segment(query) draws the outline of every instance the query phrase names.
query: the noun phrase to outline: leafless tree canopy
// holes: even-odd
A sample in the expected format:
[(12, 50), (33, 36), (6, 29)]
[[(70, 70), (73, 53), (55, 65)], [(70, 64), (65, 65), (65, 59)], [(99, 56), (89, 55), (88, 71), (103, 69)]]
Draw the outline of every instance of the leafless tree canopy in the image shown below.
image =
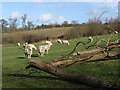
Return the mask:
[(26, 24), (27, 14), (25, 14), (21, 17), (22, 21), (22, 25), (25, 31), (26, 27)]

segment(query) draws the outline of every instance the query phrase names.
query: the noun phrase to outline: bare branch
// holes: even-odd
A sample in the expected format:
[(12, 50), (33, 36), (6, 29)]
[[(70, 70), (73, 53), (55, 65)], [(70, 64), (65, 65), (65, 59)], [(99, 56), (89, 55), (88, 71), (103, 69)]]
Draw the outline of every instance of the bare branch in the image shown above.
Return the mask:
[(103, 11), (97, 20), (98, 21), (102, 15), (106, 12), (108, 11)]
[(74, 52), (79, 44), (83, 44), (86, 49), (91, 48), (89, 47), (95, 46), (95, 45), (97, 41), (97, 38), (96, 41), (94, 44), (87, 47), (86, 44), (90, 43), (90, 41), (89, 41), (85, 43), (86, 42), (80, 42), (82, 41), (77, 42), (77, 43), (75, 47), (72, 51), (72, 52), (68, 53), (68, 54), (57, 58), (51, 62), (51, 63), (55, 62), (60, 59), (68, 56), (72, 54), (73, 52), (74, 54)]
[(86, 47), (85, 43), (81, 42), (78, 42), (75, 47), (72, 51), (73, 52), (71, 52), (68, 54), (57, 58), (50, 63), (52, 63), (64, 57), (66, 57), (70, 55), (76, 50), (77, 46), (81, 43)]

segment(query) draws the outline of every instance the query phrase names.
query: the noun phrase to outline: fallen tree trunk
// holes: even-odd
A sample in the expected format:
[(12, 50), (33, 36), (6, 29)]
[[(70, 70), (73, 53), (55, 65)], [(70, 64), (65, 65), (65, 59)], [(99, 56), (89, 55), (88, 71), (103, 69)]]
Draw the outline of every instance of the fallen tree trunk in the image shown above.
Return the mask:
[(82, 61), (82, 62), (87, 60), (93, 57), (91, 54), (90, 56), (79, 58), (71, 59), (67, 59), (65, 60), (52, 63), (51, 64), (56, 67), (61, 67), (69, 65), (75, 63), (79, 61), (79, 62)]
[(80, 63), (93, 62), (98, 60), (99, 62), (100, 59), (104, 59), (106, 57), (112, 57), (120, 54), (120, 51), (116, 52), (109, 52), (109, 54), (105, 53), (100, 53), (95, 55), (91, 55), (83, 57), (75, 58), (71, 59), (73, 58), (69, 59), (67, 59), (65, 60), (52, 63), (50, 63), (56, 67), (70, 66), (71, 65)]
[(76, 55), (82, 55), (87, 54), (96, 53), (107, 50), (110, 50), (114, 48), (120, 48), (120, 45), (111, 45), (113, 46), (109, 46), (104, 48), (92, 49), (94, 50), (88, 50), (75, 53), (77, 54), (73, 53)]
[[(108, 54), (108, 51), (114, 48), (120, 48), (120, 43), (119, 43), (115, 41), (116, 42), (108, 43), (108, 45), (103, 48), (100, 47), (95, 45), (96, 41), (94, 44), (87, 47), (86, 46), (84, 42), (78, 42), (75, 47), (72, 51), (73, 52), (68, 53), (68, 54), (57, 58), (50, 63), (53, 63), (57, 61), (59, 61), (59, 59), (66, 57), (67, 57), (72, 54), (75, 55), (82, 55), (86, 54), (97, 53), (102, 51), (106, 53), (107, 52)], [(84, 51), (76, 53), (74, 53), (74, 52), (79, 44), (83, 44), (87, 50), (89, 48), (92, 46), (96, 46), (97, 49), (89, 50)], [(103, 39), (102, 38), (99, 42), (99, 44), (101, 40), (105, 40)], [(89, 42), (88, 41), (88, 43), (89, 43)]]
[(81, 75), (77, 76), (70, 73), (65, 72), (59, 69), (51, 64), (47, 64), (40, 61), (34, 60), (29, 60), (28, 63), (29, 61), (29, 65), (25, 68), (27, 69), (33, 67), (31, 68), (36, 68), (36, 69), (44, 71), (51, 74), (59, 77), (65, 80), (75, 82), (81, 84), (89, 85), (90, 86), (100, 88), (119, 88), (119, 84), (117, 83), (112, 83), (105, 80), (99, 79), (95, 77), (86, 75)]
[(95, 53), (106, 50), (104, 49), (92, 49), (94, 50), (90, 50), (79, 52), (75, 55), (82, 55), (86, 54)]

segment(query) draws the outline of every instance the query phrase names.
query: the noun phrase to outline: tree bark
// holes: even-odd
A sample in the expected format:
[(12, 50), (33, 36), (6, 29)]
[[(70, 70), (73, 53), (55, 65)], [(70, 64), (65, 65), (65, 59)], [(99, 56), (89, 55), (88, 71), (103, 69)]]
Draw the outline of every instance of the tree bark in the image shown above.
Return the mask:
[(52, 63), (50, 63), (56, 67), (70, 66), (71, 65), (80, 63), (78, 64), (83, 63), (91, 62), (98, 61), (101, 59), (104, 59), (106, 57), (112, 57), (120, 54), (120, 51), (117, 52), (109, 52), (108, 54), (106, 53), (100, 53), (95, 55), (91, 55), (83, 57), (79, 58), (81, 57), (77, 58), (72, 58), (74, 59), (70, 58), (72, 59), (67, 59), (65, 60)]
[(95, 53), (106, 50), (104, 49), (94, 49), (92, 50), (88, 50), (76, 53), (78, 54), (76, 55), (82, 55), (86, 54)]
[(28, 63), (29, 61), (29, 65), (25, 68), (27, 69), (31, 67), (34, 68), (44, 71), (51, 74), (59, 77), (63, 79), (64, 80), (75, 82), (81, 84), (89, 85), (90, 86), (100, 88), (119, 88), (119, 84), (117, 83), (108, 82), (108, 81), (96, 78), (96, 77), (85, 75), (81, 75), (77, 76), (70, 73), (65, 72), (59, 69), (51, 64), (48, 64), (40, 61), (34, 60), (29, 60)]
[(96, 53), (107, 50), (108, 51), (114, 48), (120, 48), (120, 45), (112, 45), (104, 48), (100, 48), (91, 50), (89, 50), (84, 51), (78, 52), (74, 55), (82, 55), (87, 54)]

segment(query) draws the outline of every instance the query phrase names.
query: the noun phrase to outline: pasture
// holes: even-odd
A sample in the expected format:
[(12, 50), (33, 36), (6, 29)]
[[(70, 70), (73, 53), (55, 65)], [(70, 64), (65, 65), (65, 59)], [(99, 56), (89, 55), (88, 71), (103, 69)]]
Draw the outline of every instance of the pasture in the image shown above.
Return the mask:
[[(19, 47), (15, 46), (8, 46), (6, 47), (2, 47), (2, 87), (5, 88), (91, 88), (89, 87), (84, 85), (80, 85), (75, 83), (65, 81), (59, 78), (45, 72), (41, 71), (34, 70), (35, 72), (30, 75), (28, 75), (30, 71), (33, 72), (33, 70), (34, 69), (25, 70), (25, 68), (28, 64), (27, 61), (31, 59), (29, 59), (27, 59), (24, 54), (24, 50), (22, 46)], [(119, 57), (114, 57), (110, 59), (106, 59), (106, 61), (101, 61), (88, 63), (82, 64), (73, 65), (65, 68), (66, 67), (62, 67), (61, 69), (67, 72), (69, 72), (77, 75), (81, 74), (85, 75), (84, 74), (90, 75), (110, 81), (120, 81), (120, 79), (118, 79), (118, 69), (119, 61), (118, 63)], [(53, 44), (50, 49), (48, 56), (45, 52), (45, 56), (41, 57), (37, 55), (37, 50), (35, 51), (33, 51), (32, 59), (39, 60), (46, 62), (50, 62), (57, 58), (58, 57), (68, 54), (71, 50), (72, 51), (76, 44), (76, 41), (80, 41), (87, 42), (87, 37), (83, 37), (85, 38), (81, 38), (69, 40), (70, 44), (71, 45), (61, 45), (54, 41)], [(85, 50), (84, 46), (80, 44), (77, 48), (76, 52), (77, 51), (81, 51)], [(101, 35), (103, 36), (98, 36), (98, 40), (101, 38), (108, 39), (109, 35)], [(115, 40), (116, 36), (114, 34), (112, 35), (111, 36), (111, 41)], [(38, 43), (34, 45), (37, 47), (40, 45), (46, 44), (44, 43)], [(89, 45), (93, 44), (96, 40), (96, 37), (94, 37), (94, 41), (88, 44)], [(101, 42), (100, 46), (104, 46), (106, 44), (103, 42)], [(92, 47), (88, 49), (92, 49), (95, 47)], [(118, 49), (113, 50), (114, 51)], [(71, 56), (72, 58), (72, 55)]]

